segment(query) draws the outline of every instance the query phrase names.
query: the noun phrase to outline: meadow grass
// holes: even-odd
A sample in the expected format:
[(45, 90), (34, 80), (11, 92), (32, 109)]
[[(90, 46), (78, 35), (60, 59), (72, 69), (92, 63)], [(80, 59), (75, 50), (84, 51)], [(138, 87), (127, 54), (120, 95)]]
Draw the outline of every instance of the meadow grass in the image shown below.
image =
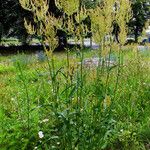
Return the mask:
[[(53, 60), (55, 66), (51, 66), (51, 60), (46, 58), (41, 60), (35, 55), (30, 55), (20, 54), (8, 57), (0, 56), (0, 117), (1, 121), (0, 130), (0, 148), (5, 150), (6, 149), (40, 149), (81, 150), (91, 149), (94, 150), (124, 149), (139, 150), (149, 149), (150, 141), (150, 112), (149, 108), (150, 104), (150, 81), (149, 50), (146, 54), (128, 49), (122, 52), (123, 62), (120, 67), (119, 76), (118, 78), (118, 65), (111, 67), (100, 66), (100, 73), (98, 67), (85, 67), (81, 61), (85, 58), (97, 57), (97, 51), (87, 49), (82, 52), (71, 51), (60, 53), (54, 53)], [(113, 52), (113, 56), (117, 56), (116, 52)], [(81, 57), (83, 53), (84, 58)]]

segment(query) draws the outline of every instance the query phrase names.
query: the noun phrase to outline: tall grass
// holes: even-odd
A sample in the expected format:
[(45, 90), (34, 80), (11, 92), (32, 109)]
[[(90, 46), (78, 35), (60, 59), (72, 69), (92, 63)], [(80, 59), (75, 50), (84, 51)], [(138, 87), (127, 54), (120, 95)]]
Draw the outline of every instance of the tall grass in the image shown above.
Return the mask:
[[(62, 57), (54, 55), (55, 67), (55, 79), (50, 75), (48, 62), (36, 62), (29, 63), (24, 69), (23, 65), (16, 65), (13, 63), (16, 68), (16, 73), (5, 74), (1, 74), (1, 76), (4, 80), (1, 85), (3, 84), (1, 95), (2, 96), (1, 107), (1, 119), (3, 120), (1, 124), (1, 147), (4, 149), (33, 149), (37, 147), (39, 149), (108, 149), (146, 149), (149, 143), (149, 97), (149, 85), (150, 79), (148, 75), (150, 70), (143, 56), (139, 53), (138, 58), (135, 52), (128, 52), (124, 51), (122, 54), (125, 58), (120, 74), (117, 88), (114, 93), (116, 86), (117, 67), (112, 68), (109, 72), (110, 79), (107, 78), (108, 68), (103, 67), (103, 74), (97, 78), (97, 73), (96, 68), (89, 69), (82, 66), (82, 72), (81, 70), (80, 55), (75, 53), (73, 54), (67, 52), (66, 60), (64, 60), (65, 56)], [(44, 137), (40, 138), (38, 134), (41, 130), (43, 133)], [(108, 86), (106, 86), (107, 79), (109, 82)], [(53, 88), (52, 79), (55, 84)], [(86, 52), (84, 52), (84, 56), (86, 56)], [(6, 80), (10, 77), (10, 81)]]

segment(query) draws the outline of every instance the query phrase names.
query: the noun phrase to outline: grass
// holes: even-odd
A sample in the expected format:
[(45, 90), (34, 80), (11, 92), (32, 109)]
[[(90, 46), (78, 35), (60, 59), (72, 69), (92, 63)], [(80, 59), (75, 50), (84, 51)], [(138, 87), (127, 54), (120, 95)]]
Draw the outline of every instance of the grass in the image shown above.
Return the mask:
[[(0, 45), (5, 46), (15, 46), (13, 45), (17, 46), (22, 44), (19, 40), (19, 38), (15, 37), (17, 38), (13, 37), (8, 37), (10, 38), (2, 38), (2, 40), (0, 44)], [(35, 44), (40, 44), (40, 40), (37, 38), (33, 38), (31, 39), (27, 39), (27, 43), (30, 45)]]
[[(117, 73), (117, 66), (109, 69), (104, 67), (103, 66), (98, 75), (96, 67), (90, 69), (83, 66), (79, 62), (81, 59), (81, 53), (69, 52), (67, 57), (66, 53), (54, 53), (54, 66), (51, 66), (51, 60), (47, 61), (47, 58), (41, 59), (35, 55), (31, 55), (19, 54), (20, 55), (6, 57), (0, 56), (1, 61), (0, 66), (0, 117), (1, 121), (0, 130), (0, 145), (1, 149), (51, 149), (84, 150), (88, 149), (97, 150), (123, 149), (140, 150), (149, 149), (150, 141), (150, 112), (149, 108), (150, 104), (150, 66), (149, 68), (150, 54), (148, 50), (146, 53), (141, 52), (137, 53), (129, 49), (123, 51), (123, 58), (124, 62), (121, 66), (117, 85), (116, 87)], [(90, 49), (86, 49), (83, 53), (85, 58), (97, 57), (97, 51), (91, 51)], [(116, 52), (112, 52), (114, 56), (117, 56)], [(44, 136), (40, 136), (41, 132)]]

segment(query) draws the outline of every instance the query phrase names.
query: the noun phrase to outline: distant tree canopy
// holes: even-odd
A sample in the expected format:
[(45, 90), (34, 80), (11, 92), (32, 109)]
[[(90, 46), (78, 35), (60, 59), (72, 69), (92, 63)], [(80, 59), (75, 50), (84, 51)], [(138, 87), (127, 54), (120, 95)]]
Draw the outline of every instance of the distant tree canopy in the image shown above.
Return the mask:
[[(2, 5), (0, 11), (0, 40), (1, 40), (3, 36), (8, 37), (13, 36), (17, 36), (22, 43), (26, 45), (28, 34), (24, 26), (24, 18), (25, 18), (31, 21), (33, 17), (31, 12), (26, 10), (22, 8), (19, 2), (19, 0), (2, 0)], [(57, 8), (55, 4), (55, 0), (50, 0), (49, 6), (50, 4), (49, 11), (55, 15), (55, 17), (58, 17), (64, 14)]]
[(129, 25), (130, 29), (130, 34), (133, 34), (135, 37), (135, 42), (138, 42), (138, 37), (141, 33), (145, 24), (146, 20), (147, 21), (150, 10), (150, 8), (148, 4), (148, 1), (146, 0), (133, 0), (132, 6), (133, 16), (131, 20), (128, 25)]
[(1, 29), (1, 37), (4, 36), (8, 37), (9, 36), (18, 36), (21, 41), (24, 41), (25, 37), (26, 39), (27, 34), (26, 30), (24, 26), (24, 17), (30, 17), (32, 14), (25, 10), (24, 11), (20, 5), (18, 0), (2, 0), (2, 4), (0, 12), (0, 16), (1, 20), (0, 19)]
[[(25, 10), (20, 6), (19, 1), (20, 0), (2, 0), (2, 3), (0, 13), (0, 39), (4, 36), (8, 37), (9, 36), (18, 36), (21, 41), (25, 42), (28, 35), (24, 27), (24, 18), (29, 18), (31, 21), (32, 15), (29, 11)], [(149, 11), (149, 7), (147, 4), (147, 0), (131, 0), (133, 1), (132, 6), (133, 13), (133, 17), (130, 22), (129, 24), (130, 30), (130, 34), (134, 34), (135, 35), (135, 39), (136, 41), (138, 40), (138, 36), (142, 31), (142, 29), (147, 19), (147, 16), (150, 10)], [(63, 14), (62, 10), (58, 9), (58, 8), (55, 3), (55, 0), (50, 0), (49, 2), (50, 8), (49, 6), (49, 11), (52, 12), (55, 16), (56, 17), (62, 16)], [(96, 5), (101, 1), (99, 0), (81, 0), (82, 5), (85, 5), (85, 8), (88, 9), (96, 7)], [(86, 21), (90, 26), (90, 21)]]
[(82, 0), (82, 5), (86, 5), (84, 6), (88, 9), (95, 8), (97, 5), (101, 0)]

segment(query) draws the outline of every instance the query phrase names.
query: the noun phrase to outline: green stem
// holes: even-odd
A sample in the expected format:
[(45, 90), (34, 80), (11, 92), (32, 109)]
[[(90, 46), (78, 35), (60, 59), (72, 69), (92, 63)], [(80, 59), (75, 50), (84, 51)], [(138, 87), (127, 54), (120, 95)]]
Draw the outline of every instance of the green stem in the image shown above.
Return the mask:
[(119, 47), (118, 61), (117, 75), (117, 77), (114, 91), (114, 100), (116, 98), (116, 94), (119, 82), (120, 75), (121, 69), (121, 44)]
[(27, 101), (27, 123), (28, 133), (28, 137), (29, 139), (30, 129), (30, 101), (28, 89), (25, 79), (23, 74), (22, 69), (20, 65), (20, 63), (16, 64), (18, 65), (18, 68), (22, 78), (20, 79), (22, 80), (25, 91), (25, 93)]
[(105, 89), (105, 94), (107, 94), (107, 92), (109, 84), (110, 70), (110, 62), (111, 52), (112, 50), (110, 45), (109, 57), (108, 60), (107, 73), (106, 79), (106, 83), (105, 86), (106, 84)]

